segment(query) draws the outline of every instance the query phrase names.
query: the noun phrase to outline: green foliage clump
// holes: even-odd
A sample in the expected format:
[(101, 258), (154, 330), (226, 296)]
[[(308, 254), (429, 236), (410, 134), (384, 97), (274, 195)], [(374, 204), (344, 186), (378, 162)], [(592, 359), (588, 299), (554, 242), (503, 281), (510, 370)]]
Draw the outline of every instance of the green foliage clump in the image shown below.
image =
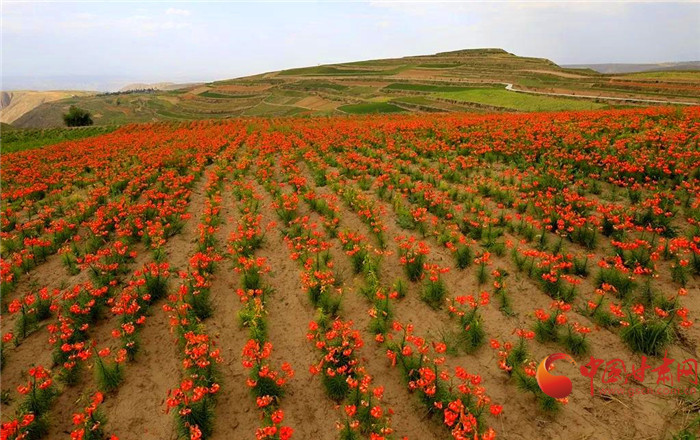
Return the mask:
[(93, 125), (93, 121), (90, 112), (86, 110), (80, 108), (74, 105), (72, 105), (69, 109), (68, 113), (64, 114), (63, 117), (64, 123), (69, 127), (76, 127)]

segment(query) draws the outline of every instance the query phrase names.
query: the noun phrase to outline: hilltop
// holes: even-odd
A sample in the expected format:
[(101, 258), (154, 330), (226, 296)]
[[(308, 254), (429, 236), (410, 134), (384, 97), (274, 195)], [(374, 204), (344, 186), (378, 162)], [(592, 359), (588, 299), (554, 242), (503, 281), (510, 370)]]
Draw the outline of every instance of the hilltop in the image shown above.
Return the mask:
[[(572, 69), (562, 67), (547, 59), (517, 56), (500, 48), (460, 50), (435, 54), (331, 64), (290, 69), (203, 84), (185, 85), (178, 89), (115, 93), (76, 97), (44, 103), (16, 120), (14, 126), (43, 128), (62, 125), (61, 115), (72, 103), (91, 111), (96, 124), (106, 125), (163, 120), (182, 120), (258, 116), (285, 116), (372, 113), (533, 111), (596, 109), (619, 105), (649, 105), (649, 103), (619, 101), (602, 98), (607, 97), (700, 103), (700, 72), (652, 72), (648, 78), (641, 74), (612, 75), (599, 73), (591, 69)], [(563, 97), (528, 94), (524, 92), (572, 95)], [(519, 93), (504, 89), (510, 83)], [(593, 98), (582, 99), (581, 94)]]

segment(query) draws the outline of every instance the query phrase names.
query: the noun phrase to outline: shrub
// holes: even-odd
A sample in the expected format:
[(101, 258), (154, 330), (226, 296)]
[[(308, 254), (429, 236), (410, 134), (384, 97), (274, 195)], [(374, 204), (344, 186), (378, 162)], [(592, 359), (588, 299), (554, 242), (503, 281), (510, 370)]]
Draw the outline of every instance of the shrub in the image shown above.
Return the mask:
[(89, 112), (74, 105), (71, 105), (69, 109), (68, 113), (64, 114), (63, 117), (64, 123), (69, 127), (88, 126), (93, 124), (93, 121)]

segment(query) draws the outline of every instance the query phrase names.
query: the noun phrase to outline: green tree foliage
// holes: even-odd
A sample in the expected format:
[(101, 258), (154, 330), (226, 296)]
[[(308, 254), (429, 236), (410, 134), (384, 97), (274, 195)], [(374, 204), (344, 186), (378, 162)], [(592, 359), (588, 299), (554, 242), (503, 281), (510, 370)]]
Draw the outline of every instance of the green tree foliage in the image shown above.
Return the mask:
[(67, 127), (87, 126), (92, 125), (93, 121), (90, 113), (86, 110), (81, 109), (74, 105), (72, 105), (69, 109), (68, 113), (63, 115), (64, 121)]

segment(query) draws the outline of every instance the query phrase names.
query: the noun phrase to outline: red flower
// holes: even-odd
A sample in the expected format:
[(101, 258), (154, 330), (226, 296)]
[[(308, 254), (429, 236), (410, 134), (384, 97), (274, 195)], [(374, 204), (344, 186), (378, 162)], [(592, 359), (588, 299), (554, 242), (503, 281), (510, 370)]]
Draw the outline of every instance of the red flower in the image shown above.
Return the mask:
[(280, 424), (283, 420), (284, 418), (284, 414), (282, 410), (278, 410), (274, 412), (273, 412), (271, 416), (271, 420), (276, 424)]

